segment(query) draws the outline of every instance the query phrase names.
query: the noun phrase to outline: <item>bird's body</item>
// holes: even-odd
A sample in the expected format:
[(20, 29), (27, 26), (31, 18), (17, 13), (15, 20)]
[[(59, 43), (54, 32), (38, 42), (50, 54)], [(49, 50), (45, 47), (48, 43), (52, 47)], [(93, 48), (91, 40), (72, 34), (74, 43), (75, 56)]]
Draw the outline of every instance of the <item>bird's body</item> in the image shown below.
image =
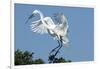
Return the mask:
[[(34, 11), (33, 12), (31, 16), (31, 18), (33, 14), (33, 16), (36, 15), (34, 16), (39, 15), (40, 16), (40, 20), (34, 21), (32, 22), (31, 27), (32, 31), (40, 34), (47, 34), (51, 35), (54, 39), (59, 41), (60, 39), (61, 41), (60, 37), (62, 37), (62, 42), (65, 47), (66, 45), (69, 41), (67, 35), (68, 37), (68, 31), (67, 33), (68, 29), (68, 23), (66, 17), (65, 18), (64, 14), (60, 14), (57, 16), (61, 19), (60, 20), (59, 24), (55, 24), (51, 17), (44, 17), (42, 13), (38, 10), (36, 10)], [(30, 18), (30, 17), (29, 16), (29, 18)]]
[[(32, 18), (34, 16), (39, 15), (40, 17), (40, 19), (36, 21), (33, 21), (31, 25), (31, 30), (36, 33), (43, 34), (48, 34), (52, 36), (55, 41), (56, 39), (59, 45), (55, 48), (53, 49), (52, 50), (49, 55), (51, 56), (48, 58), (52, 58), (51, 64), (52, 63), (53, 63), (55, 59), (55, 57), (63, 45), (64, 46), (68, 46), (69, 41), (68, 38), (68, 23), (66, 18), (63, 13), (55, 15), (58, 17), (58, 21), (57, 19), (58, 23), (57, 24), (53, 21), (51, 17), (44, 17), (42, 13), (38, 10), (34, 10), (32, 14), (28, 19), (26, 22), (28, 22), (28, 20)], [(51, 55), (51, 53), (52, 53), (55, 52), (55, 54)]]

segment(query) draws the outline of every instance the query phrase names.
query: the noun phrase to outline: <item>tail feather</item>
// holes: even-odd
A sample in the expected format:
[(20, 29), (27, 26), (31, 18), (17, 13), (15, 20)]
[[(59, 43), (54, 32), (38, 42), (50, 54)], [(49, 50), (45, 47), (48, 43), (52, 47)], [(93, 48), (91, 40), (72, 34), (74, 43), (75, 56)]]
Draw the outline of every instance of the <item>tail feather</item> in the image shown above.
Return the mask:
[(65, 37), (62, 37), (62, 41), (64, 46), (68, 47), (69, 41), (68, 37), (67, 36), (63, 36)]

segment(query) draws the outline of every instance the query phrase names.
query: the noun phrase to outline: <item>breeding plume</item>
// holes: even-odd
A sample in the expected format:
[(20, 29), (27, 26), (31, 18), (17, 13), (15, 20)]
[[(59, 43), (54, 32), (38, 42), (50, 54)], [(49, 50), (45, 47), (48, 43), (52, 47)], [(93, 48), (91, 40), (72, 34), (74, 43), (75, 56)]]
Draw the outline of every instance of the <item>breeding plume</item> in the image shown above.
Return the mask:
[[(58, 46), (51, 51), (52, 52), (56, 50), (54, 49), (56, 49), (63, 46), (67, 46), (69, 41), (68, 38), (68, 24), (67, 19), (64, 15), (63, 13), (59, 13), (54, 15), (58, 18), (59, 21), (55, 21), (57, 20), (53, 21), (53, 19), (50, 17), (45, 17), (42, 13), (42, 12), (38, 10), (34, 10), (32, 14), (31, 13), (31, 17), (30, 15), (28, 19), (26, 22), (29, 22), (27, 21), (35, 16), (39, 16), (40, 18), (41, 19), (32, 22), (31, 27), (32, 32), (38, 33), (41, 34), (48, 34), (52, 36), (54, 40), (57, 40), (59, 44), (59, 46)], [(56, 22), (58, 23), (55, 23)]]

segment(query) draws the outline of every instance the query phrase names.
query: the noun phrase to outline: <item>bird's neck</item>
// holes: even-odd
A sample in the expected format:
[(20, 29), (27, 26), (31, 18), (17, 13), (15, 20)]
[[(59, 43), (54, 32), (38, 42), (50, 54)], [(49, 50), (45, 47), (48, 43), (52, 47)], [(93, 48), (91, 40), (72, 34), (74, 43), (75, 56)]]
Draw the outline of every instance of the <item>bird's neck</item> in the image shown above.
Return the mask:
[(38, 11), (38, 13), (40, 17), (41, 21), (44, 17), (43, 15), (42, 12)]
[(44, 26), (48, 27), (49, 26), (45, 23), (44, 18), (44, 14), (43, 16), (42, 12), (38, 11), (39, 15), (40, 15), (40, 19), (44, 25)]

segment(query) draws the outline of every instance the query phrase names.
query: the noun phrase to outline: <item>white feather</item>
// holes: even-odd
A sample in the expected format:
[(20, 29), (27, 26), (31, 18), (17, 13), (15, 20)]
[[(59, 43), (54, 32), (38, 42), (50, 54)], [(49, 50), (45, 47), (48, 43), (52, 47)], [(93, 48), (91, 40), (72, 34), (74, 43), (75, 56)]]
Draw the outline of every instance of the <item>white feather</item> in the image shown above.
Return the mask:
[(34, 13), (32, 14), (39, 14), (40, 16), (40, 20), (39, 20), (32, 22), (31, 27), (32, 31), (37, 33), (44, 34), (50, 34), (54, 39), (59, 40), (60, 40), (60, 35), (62, 38), (63, 45), (69, 44), (68, 43), (69, 41), (67, 35), (68, 37), (68, 23), (67, 18), (63, 15), (65, 14), (61, 14), (57, 15), (60, 19), (59, 18), (60, 22), (59, 24), (55, 24), (53, 20), (52, 21), (51, 17), (43, 17), (43, 15), (40, 11), (36, 10), (32, 12)]
[(31, 30), (34, 32), (42, 34), (47, 33), (48, 33), (47, 30), (47, 29), (43, 24), (41, 21), (42, 20), (37, 20), (39, 21), (32, 22), (31, 26)]

